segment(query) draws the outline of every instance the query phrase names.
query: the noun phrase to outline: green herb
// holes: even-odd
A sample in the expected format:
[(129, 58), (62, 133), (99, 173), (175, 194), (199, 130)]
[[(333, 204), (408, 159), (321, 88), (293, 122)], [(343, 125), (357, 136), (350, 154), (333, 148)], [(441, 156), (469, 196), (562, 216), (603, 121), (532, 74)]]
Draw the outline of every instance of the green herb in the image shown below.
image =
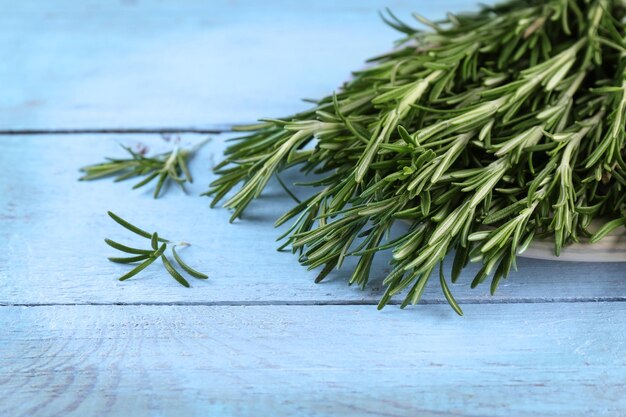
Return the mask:
[(185, 191), (184, 182), (194, 182), (187, 166), (188, 159), (209, 140), (204, 140), (192, 149), (182, 149), (176, 146), (172, 151), (151, 157), (146, 157), (140, 152), (135, 151), (128, 147), (121, 146), (130, 154), (130, 158), (115, 159), (107, 157), (107, 162), (86, 166), (80, 170), (85, 173), (79, 180), (84, 181), (93, 180), (111, 176), (115, 176), (115, 182), (137, 177), (143, 177), (143, 179), (134, 185), (133, 190), (142, 187), (156, 180), (156, 186), (154, 192), (154, 198), (158, 198), (164, 186), (169, 182), (177, 183)]
[(175, 268), (164, 254), (168, 244), (172, 244), (172, 254), (178, 265), (191, 276), (201, 279), (206, 279), (208, 276), (195, 270), (182, 261), (175, 249), (178, 246), (190, 246), (185, 242), (174, 244), (169, 240), (160, 238), (156, 232), (151, 234), (131, 224), (114, 213), (109, 210), (108, 214), (113, 220), (128, 230), (149, 240), (150, 242), (150, 249), (143, 249), (135, 248), (124, 245), (109, 239), (105, 239), (106, 243), (113, 248), (125, 253), (136, 254), (139, 256), (125, 257), (108, 257), (109, 260), (116, 263), (129, 264), (142, 262), (130, 271), (119, 278), (121, 282), (136, 275), (159, 258), (170, 275), (183, 286), (188, 287), (190, 286), (188, 282)]
[[(516, 265), (516, 258), (535, 238), (554, 237), (556, 255), (568, 244), (591, 235), (588, 228), (593, 219), (614, 219), (594, 237), (594, 242), (614, 228), (626, 224), (626, 169), (624, 144), (626, 112), (626, 32), (624, 3), (614, 0), (515, 0), (470, 14), (449, 15), (445, 21), (434, 22), (415, 16), (428, 30), (417, 30), (389, 13), (385, 21), (405, 35), (394, 50), (371, 60), (369, 66), (359, 71), (339, 91), (318, 101), (313, 109), (281, 119), (267, 119), (256, 125), (237, 128), (247, 133), (226, 150), (226, 159), (215, 168), (219, 177), (211, 185), (212, 206), (228, 196), (224, 206), (233, 210), (231, 221), (241, 216), (248, 204), (261, 194), (271, 177), (291, 167), (299, 167), (305, 175), (316, 174), (311, 182), (314, 194), (281, 217), (276, 224), (294, 222), (283, 238), (306, 268), (323, 268), (316, 283), (350, 256), (359, 258), (349, 284), (366, 285), (374, 255), (381, 250), (392, 249), (391, 271), (384, 281), (387, 289), (379, 304), (380, 309), (394, 296), (403, 294), (403, 306), (417, 303), (432, 273), (448, 254), (454, 253), (452, 283), (470, 261), (483, 264), (470, 286), (474, 287), (491, 277), (491, 293)], [(386, 236), (397, 221), (410, 221), (409, 231), (391, 241)], [(440, 284), (448, 301), (461, 314), (440, 269)]]
[(192, 276), (199, 279), (207, 279), (208, 277), (207, 275), (200, 272), (192, 268), (185, 263), (183, 261), (178, 255), (175, 249), (176, 246), (172, 246), (172, 253), (176, 261), (182, 269)]

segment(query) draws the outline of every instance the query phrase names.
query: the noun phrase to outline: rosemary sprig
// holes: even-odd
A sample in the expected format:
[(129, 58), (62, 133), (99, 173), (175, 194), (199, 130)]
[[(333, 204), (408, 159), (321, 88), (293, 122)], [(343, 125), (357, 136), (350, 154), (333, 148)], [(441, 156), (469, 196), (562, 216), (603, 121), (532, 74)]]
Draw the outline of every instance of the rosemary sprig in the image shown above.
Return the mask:
[[(404, 294), (403, 307), (418, 302), (432, 273), (439, 266), (440, 284), (446, 298), (458, 313), (462, 314), (447, 285), (441, 264), (447, 254), (454, 253), (451, 280), (455, 282), (469, 261), (483, 264), (470, 286), (475, 287), (491, 276), (491, 293), (516, 265), (516, 258), (536, 237), (553, 237), (557, 256), (565, 245), (593, 235), (588, 228), (593, 219), (612, 219), (591, 238), (596, 242), (613, 229), (624, 226), (626, 215), (626, 152), (624, 147), (626, 111), (626, 9), (620, 0), (513, 0), (470, 14), (449, 15), (444, 21), (430, 22), (416, 15), (416, 19), (429, 28), (419, 31), (390, 14), (384, 20), (405, 35), (394, 50), (371, 60), (368, 67), (359, 71), (339, 91), (318, 101), (312, 109), (280, 120), (273, 119), (237, 130), (248, 132), (226, 150), (226, 159), (215, 168), (218, 175), (207, 194), (213, 197), (212, 206), (228, 196), (224, 205), (233, 210), (231, 221), (241, 216), (248, 204), (261, 193), (273, 174), (298, 165), (304, 174), (316, 173), (314, 194), (278, 219), (277, 225), (293, 220), (281, 248), (289, 246), (307, 268), (323, 267), (316, 283), (351, 256), (359, 258), (349, 283), (366, 286), (374, 254), (391, 248), (391, 271), (384, 281), (387, 289), (378, 307), (383, 308), (393, 296)], [(386, 238), (393, 224), (400, 220), (412, 223), (405, 234), (392, 240)]]
[(185, 287), (190, 287), (189, 283), (166, 257), (165, 253), (168, 244), (172, 244), (172, 254), (176, 262), (185, 272), (194, 277), (200, 279), (208, 279), (207, 275), (197, 271), (184, 263), (176, 251), (176, 246), (190, 246), (185, 242), (174, 244), (169, 240), (159, 237), (158, 232), (150, 233), (143, 230), (123, 219), (109, 210), (108, 214), (113, 220), (126, 229), (138, 235), (150, 240), (150, 249), (145, 249), (133, 248), (114, 241), (110, 239), (105, 239), (106, 243), (113, 248), (125, 253), (133, 254), (138, 256), (124, 257), (108, 257), (109, 260), (116, 263), (129, 264), (141, 263), (130, 271), (119, 278), (120, 282), (126, 280), (136, 275), (155, 261), (160, 258), (167, 272), (178, 282)]
[(207, 139), (190, 149), (184, 149), (177, 146), (171, 151), (150, 157), (145, 156), (140, 152), (135, 151), (128, 147), (122, 145), (122, 148), (130, 154), (130, 158), (107, 158), (107, 162), (95, 164), (80, 168), (85, 174), (78, 180), (85, 181), (99, 179), (106, 177), (115, 176), (115, 182), (123, 181), (131, 178), (142, 177), (144, 178), (134, 185), (133, 190), (142, 187), (156, 180), (153, 197), (158, 198), (163, 188), (169, 182), (173, 182), (179, 185), (184, 192), (184, 182), (192, 183), (193, 179), (188, 168), (187, 161), (209, 140)]

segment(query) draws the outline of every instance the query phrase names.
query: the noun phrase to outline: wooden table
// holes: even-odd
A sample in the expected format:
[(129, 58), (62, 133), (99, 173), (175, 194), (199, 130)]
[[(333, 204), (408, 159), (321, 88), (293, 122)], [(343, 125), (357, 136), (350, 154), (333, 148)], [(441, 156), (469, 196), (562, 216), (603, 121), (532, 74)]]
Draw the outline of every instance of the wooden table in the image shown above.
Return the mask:
[[(379, 22), (376, 12), (388, 6), (405, 18), (414, 7), (430, 18), (472, 6), (465, 0), (439, 2), (388, 0), (336, 1), (185, 1), (127, 0), (112, 2), (58, 0), (54, 2), (6, 2), (0, 21), (0, 144), (0, 416), (369, 416), (625, 416), (626, 410), (626, 273), (623, 264), (560, 263), (520, 259), (520, 268), (491, 298), (486, 285), (469, 291), (472, 268), (452, 288), (466, 315), (461, 319), (447, 306), (435, 279), (431, 282), (420, 305), (402, 311), (394, 304), (379, 313), (374, 306), (382, 292), (380, 281), (388, 267), (383, 255), (377, 259), (369, 288), (362, 290), (345, 286), (346, 271), (336, 273), (319, 286), (290, 254), (276, 252), (274, 218), (292, 203), (274, 183), (241, 221), (228, 225), (228, 211), (208, 208), (209, 199), (197, 197), (214, 177), (208, 169), (220, 159), (228, 126), (266, 116), (281, 116), (306, 108), (300, 97), (319, 97), (335, 88), (366, 58), (388, 49), (397, 35)], [(155, 150), (171, 147), (161, 137), (164, 132), (180, 134), (183, 144), (196, 143), (213, 131), (212, 140), (191, 163), (196, 179), (187, 196), (175, 189), (155, 202), (147, 191), (132, 191), (129, 184), (105, 181), (77, 183), (78, 167), (123, 154), (118, 145), (142, 143)], [(106, 216), (109, 209), (144, 227), (194, 243), (184, 251), (188, 262), (211, 275), (207, 282), (193, 280), (191, 289), (182, 288), (157, 265), (124, 284), (115, 279), (129, 268), (105, 260), (113, 253), (102, 241), (106, 237), (128, 241), (128, 235)]]

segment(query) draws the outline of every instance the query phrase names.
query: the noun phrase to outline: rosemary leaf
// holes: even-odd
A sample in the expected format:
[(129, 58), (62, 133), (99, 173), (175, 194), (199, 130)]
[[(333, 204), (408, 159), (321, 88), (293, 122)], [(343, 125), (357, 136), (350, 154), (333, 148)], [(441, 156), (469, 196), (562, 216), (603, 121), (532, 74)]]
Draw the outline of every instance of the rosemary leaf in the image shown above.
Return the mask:
[(119, 278), (118, 277), (119, 281), (123, 281), (128, 279), (134, 276), (151, 264), (164, 252), (166, 248), (166, 244), (164, 243), (157, 252), (152, 255), (145, 261), (130, 271)]
[(120, 250), (120, 251), (132, 254), (139, 254), (141, 255), (150, 254), (154, 251), (134, 248), (121, 244), (110, 239), (106, 238), (105, 241), (108, 245), (115, 249)]
[(207, 279), (208, 277), (207, 275), (200, 272), (192, 268), (185, 263), (183, 261), (178, 255), (175, 249), (177, 247), (173, 245), (172, 249), (172, 253), (176, 261), (184, 271), (185, 271), (192, 276), (199, 279)]
[(163, 255), (161, 255), (161, 259), (166, 269), (171, 276), (182, 285), (186, 287), (190, 287), (189, 283), (188, 283), (182, 275), (177, 271), (176, 271), (167, 258)]
[[(115, 221), (122, 226), (128, 230), (138, 235), (149, 239), (153, 239), (153, 234), (147, 232), (133, 225), (111, 211), (107, 211), (108, 215)], [(161, 242), (169, 242), (168, 240), (161, 238), (156, 239)]]
[(143, 254), (145, 255), (140, 255), (132, 257), (109, 257), (108, 260), (112, 262), (119, 263), (133, 263), (145, 260), (150, 257), (150, 254)]

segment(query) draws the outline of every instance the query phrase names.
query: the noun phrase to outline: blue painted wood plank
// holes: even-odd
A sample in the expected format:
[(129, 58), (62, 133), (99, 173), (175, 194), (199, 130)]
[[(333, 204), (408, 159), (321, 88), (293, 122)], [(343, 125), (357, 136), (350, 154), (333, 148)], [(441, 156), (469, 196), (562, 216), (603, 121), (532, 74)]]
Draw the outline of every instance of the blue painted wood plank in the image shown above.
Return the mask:
[(110, 2), (59, 0), (53, 2), (25, 1), (5, 2), (0, 20), (0, 50), (4, 59), (0, 69), (0, 129), (162, 128), (169, 127), (220, 128), (232, 123), (250, 122), (262, 117), (280, 117), (305, 108), (302, 98), (318, 98), (331, 92), (350, 76), (350, 72), (363, 66), (366, 59), (389, 50), (399, 35), (382, 23), (376, 12), (389, 7), (408, 20), (415, 10), (432, 18), (442, 17), (446, 11), (473, 9), (476, 2), (468, 0), (448, 0), (439, 2), (391, 0), (340, 1), (326, 0), (307, 2), (292, 0), (255, 1), (189, 0), (172, 3), (152, 0)]
[[(291, 254), (276, 252), (278, 231), (273, 228), (272, 222), (293, 203), (276, 184), (271, 185), (262, 199), (252, 205), (243, 220), (228, 225), (229, 212), (222, 209), (209, 209), (209, 199), (198, 197), (213, 177), (208, 169), (220, 159), (224, 143), (223, 136), (216, 136), (190, 164), (195, 178), (187, 196), (175, 188), (158, 200), (152, 200), (151, 190), (133, 191), (129, 183), (113, 183), (109, 180), (77, 183), (78, 167), (103, 160), (105, 156), (124, 156), (120, 143), (132, 146), (142, 142), (154, 152), (172, 147), (157, 135), (135, 136), (102, 136), (62, 135), (4, 137), (0, 142), (0, 166), (8, 168), (9, 175), (0, 175), (0, 304), (85, 303), (205, 303), (213, 304), (246, 303), (376, 303), (383, 291), (381, 281), (388, 271), (388, 258), (383, 254), (377, 257), (372, 270), (372, 283), (365, 291), (345, 285), (350, 263), (344, 270), (332, 273), (327, 282), (317, 285), (313, 283), (316, 271), (305, 271)], [(451, 289), (461, 303), (609, 300), (626, 300), (626, 279), (625, 264), (593, 264), (519, 259), (520, 270), (502, 283), (495, 297), (488, 296), (488, 284), (471, 291), (469, 285), (478, 267), (473, 265)], [(191, 242), (192, 246), (184, 250), (185, 260), (211, 276), (207, 282), (192, 280), (192, 289), (183, 288), (168, 276), (161, 266), (155, 265), (136, 278), (122, 283), (115, 279), (129, 270), (127, 266), (111, 263), (105, 258), (116, 254), (102, 241), (106, 237), (129, 243), (140, 242), (108, 218), (108, 209), (145, 228), (158, 230), (162, 235)], [(445, 302), (437, 280), (431, 280), (423, 297), (424, 302)], [(191, 135), (183, 138), (183, 143), (197, 142), (205, 137)]]
[(467, 318), (450, 317), (446, 306), (422, 306), (411, 312), (389, 309), (380, 313), (367, 306), (296, 306), (234, 307), (126, 306), (0, 307), (0, 414), (15, 417), (110, 415), (129, 416), (381, 416), (546, 416), (622, 416), (626, 414), (626, 303), (470, 305)]

